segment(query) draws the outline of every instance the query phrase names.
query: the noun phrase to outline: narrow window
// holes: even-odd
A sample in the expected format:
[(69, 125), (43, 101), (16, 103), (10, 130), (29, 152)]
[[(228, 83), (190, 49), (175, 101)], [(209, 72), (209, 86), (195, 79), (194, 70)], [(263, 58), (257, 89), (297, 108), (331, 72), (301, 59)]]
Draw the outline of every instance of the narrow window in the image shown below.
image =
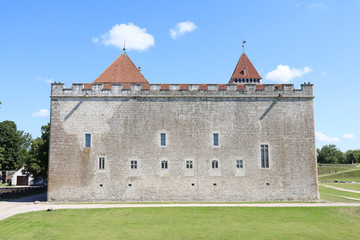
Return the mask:
[(166, 146), (166, 134), (165, 133), (161, 133), (161, 146)]
[(243, 160), (236, 160), (236, 168), (241, 169), (243, 168)]
[(91, 147), (91, 134), (85, 134), (85, 147)]
[(212, 167), (213, 169), (217, 169), (218, 167), (218, 161), (217, 160), (213, 160), (212, 163)]
[(133, 160), (132, 159), (130, 166), (131, 164), (131, 169), (137, 169), (137, 161)]
[(103, 157), (99, 157), (99, 169), (105, 169), (105, 158)]
[(192, 169), (193, 167), (193, 161), (189, 160), (187, 161), (186, 162), (186, 168), (188, 169)]
[(161, 168), (163, 169), (167, 169), (168, 167), (168, 161), (164, 160), (165, 161), (161, 161)]
[(269, 158), (268, 149), (268, 145), (261, 145), (261, 164), (262, 168), (269, 168)]
[(214, 133), (213, 136), (213, 145), (215, 146), (219, 146), (219, 134), (218, 133)]

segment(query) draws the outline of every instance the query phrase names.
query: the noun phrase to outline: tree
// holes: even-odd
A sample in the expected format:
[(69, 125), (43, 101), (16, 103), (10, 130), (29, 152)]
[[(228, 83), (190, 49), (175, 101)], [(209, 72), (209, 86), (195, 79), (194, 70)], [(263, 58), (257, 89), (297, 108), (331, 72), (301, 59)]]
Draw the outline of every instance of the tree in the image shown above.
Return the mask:
[(30, 135), (26, 134), (22, 131), (18, 131), (16, 124), (12, 121), (4, 121), (0, 123), (0, 169), (2, 170), (2, 174), (5, 175), (5, 171), (10, 170), (14, 170), (19, 169), (22, 165), (26, 157), (26, 151), (21, 147), (26, 146), (25, 141), (27, 141)]
[(48, 124), (41, 127), (41, 137), (35, 138), (37, 139), (32, 140), (31, 148), (30, 149), (29, 156), (26, 161), (24, 167), (25, 165), (25, 172), (33, 175), (35, 179), (44, 178), (42, 179), (47, 179), (48, 171), (48, 166), (49, 146), (50, 128), (50, 124)]
[(344, 153), (336, 147), (336, 145), (329, 144), (331, 145), (326, 145), (321, 148), (321, 150), (319, 149), (317, 149), (317, 155), (318, 153), (317, 159), (318, 163), (333, 163), (331, 164), (338, 163), (345, 163), (346, 161)]
[(360, 163), (360, 150), (349, 150), (345, 152), (346, 163), (350, 164), (359, 163)]

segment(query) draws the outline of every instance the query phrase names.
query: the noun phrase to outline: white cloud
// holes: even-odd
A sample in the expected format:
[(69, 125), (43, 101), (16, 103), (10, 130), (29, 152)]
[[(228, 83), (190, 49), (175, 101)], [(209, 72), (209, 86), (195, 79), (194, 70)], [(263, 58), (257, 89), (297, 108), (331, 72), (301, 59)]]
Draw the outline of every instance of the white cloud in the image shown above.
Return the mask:
[(338, 142), (339, 140), (339, 138), (335, 137), (330, 137), (326, 135), (321, 132), (316, 132), (316, 137), (318, 141), (325, 142)]
[(47, 78), (37, 77), (36, 80), (44, 82), (49, 84), (54, 82), (54, 79), (50, 78)]
[(321, 10), (325, 10), (326, 8), (326, 6), (324, 2), (314, 2), (306, 5), (307, 7), (315, 10), (319, 9)]
[(35, 112), (30, 115), (33, 117), (45, 117), (49, 116), (49, 111), (46, 109), (41, 109), (37, 112)]
[(346, 139), (352, 139), (356, 136), (354, 134), (350, 133), (348, 134), (343, 134), (342, 137)]
[[(127, 50), (136, 50), (143, 51), (147, 49), (155, 44), (154, 37), (150, 34), (149, 34), (145, 28), (141, 28), (137, 26), (132, 23), (126, 24), (117, 24), (114, 26), (106, 33), (101, 36), (101, 43), (107, 46), (114, 46), (121, 49), (124, 47), (124, 40), (125, 44)], [(99, 42), (99, 38), (93, 37), (91, 42), (97, 43)]]
[(280, 65), (282, 64), (278, 65), (276, 69), (266, 74), (266, 79), (273, 80), (282, 83), (287, 83), (294, 78), (301, 77), (301, 76), (310, 72), (312, 72), (312, 71), (311, 67), (305, 67), (302, 69), (291, 68), (287, 65)]
[(190, 21), (185, 21), (187, 22), (181, 22), (176, 24), (176, 26), (172, 29), (170, 29), (170, 34), (173, 39), (175, 39), (188, 32), (190, 32), (194, 31), (197, 27), (194, 23)]
[(94, 37), (90, 40), (94, 43), (97, 44), (99, 42), (99, 38), (95, 37)]
[(324, 75), (323, 76), (328, 74), (326, 73), (328, 72), (321, 72), (320, 75)]

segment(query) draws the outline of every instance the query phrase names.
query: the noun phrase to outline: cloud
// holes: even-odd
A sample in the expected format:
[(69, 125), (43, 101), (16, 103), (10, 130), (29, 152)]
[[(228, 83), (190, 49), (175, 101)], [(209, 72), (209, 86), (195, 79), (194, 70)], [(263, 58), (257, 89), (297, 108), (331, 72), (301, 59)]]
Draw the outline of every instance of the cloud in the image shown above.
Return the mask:
[(190, 21), (185, 21), (187, 22), (181, 22), (176, 24), (176, 26), (172, 29), (170, 29), (170, 36), (174, 39), (175, 39), (185, 34), (186, 33), (194, 31), (197, 27), (194, 23)]
[(291, 68), (287, 65), (280, 65), (282, 64), (278, 65), (276, 69), (266, 74), (266, 79), (273, 80), (282, 83), (287, 83), (294, 78), (300, 77), (303, 75), (313, 71), (311, 68), (312, 67), (305, 67), (302, 69)]
[(330, 137), (326, 135), (321, 132), (316, 132), (316, 138), (318, 141), (325, 142), (338, 142), (339, 140), (339, 138), (335, 137)]
[(310, 3), (306, 5), (307, 7), (312, 9), (316, 10), (320, 9), (318, 10), (325, 10), (326, 8), (326, 6), (324, 2), (312, 2), (314, 3)]
[(350, 133), (348, 134), (343, 134), (342, 137), (346, 139), (352, 139), (356, 136), (354, 134)]
[(37, 112), (35, 112), (30, 115), (33, 117), (45, 117), (49, 116), (49, 111), (46, 109), (41, 109)]
[[(108, 32), (102, 35), (101, 38), (101, 43), (106, 46), (113, 46), (122, 49), (124, 46), (124, 40), (125, 44), (127, 50), (133, 50), (144, 51), (155, 44), (154, 37), (150, 34), (149, 34), (145, 28), (141, 28), (137, 26), (132, 23), (126, 24), (117, 24), (111, 28)], [(92, 37), (92, 42), (97, 43), (100, 41), (100, 39), (96, 37)]]
[(94, 37), (90, 40), (94, 43), (97, 44), (99, 42), (99, 38), (95, 37)]
[(36, 80), (44, 82), (49, 84), (54, 82), (54, 79), (50, 78), (47, 78), (37, 77)]

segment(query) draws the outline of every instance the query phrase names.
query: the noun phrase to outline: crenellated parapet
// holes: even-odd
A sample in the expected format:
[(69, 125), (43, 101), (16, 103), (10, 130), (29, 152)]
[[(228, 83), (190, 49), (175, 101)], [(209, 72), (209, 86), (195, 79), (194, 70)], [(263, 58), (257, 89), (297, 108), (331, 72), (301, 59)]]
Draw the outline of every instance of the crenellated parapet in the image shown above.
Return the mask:
[(64, 83), (52, 83), (51, 97), (134, 97), (300, 97), (313, 98), (313, 84), (302, 84), (300, 89), (296, 89), (293, 84), (106, 84), (74, 83), (70, 88), (66, 88)]

